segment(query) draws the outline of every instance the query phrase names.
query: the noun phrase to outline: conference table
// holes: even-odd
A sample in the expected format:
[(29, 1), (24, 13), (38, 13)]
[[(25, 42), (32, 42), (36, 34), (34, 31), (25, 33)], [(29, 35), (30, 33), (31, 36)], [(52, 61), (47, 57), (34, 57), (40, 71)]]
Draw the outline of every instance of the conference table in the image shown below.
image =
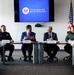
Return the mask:
[[(43, 63), (44, 52), (43, 45), (46, 44), (52, 44), (63, 45), (70, 44), (66, 42), (55, 42), (57, 43), (53, 42), (48, 42), (42, 41), (44, 42), (38, 42), (39, 48), (39, 54), (38, 52), (39, 56), (38, 54), (39, 58), (38, 56), (39, 60), (39, 63)], [(74, 65), (74, 45), (72, 48), (72, 65)]]
[(5, 64), (5, 50), (4, 45), (5, 47), (6, 43), (2, 43), (0, 40), (0, 47), (3, 47), (3, 51), (2, 49), (3, 55), (3, 64)]
[[(14, 42), (9, 44), (33, 44), (33, 62), (34, 64), (38, 63), (38, 43), (36, 42), (32, 42), (28, 41), (30, 42), (27, 41), (23, 42)], [(5, 64), (5, 45), (9, 42), (5, 43), (7, 42), (3, 43), (0, 43), (1, 46), (0, 47), (3, 47), (3, 64)]]
[(36, 42), (29, 41), (26, 41), (22, 42), (14, 42), (11, 44), (33, 44), (33, 62), (34, 64), (38, 63), (38, 43)]
[(50, 44), (48, 45), (52, 44), (65, 45), (68, 43), (66, 42), (57, 42), (53, 41), (49, 42), (44, 41), (42, 42), (37, 43), (39, 44), (39, 63), (43, 63), (44, 52), (43, 45), (46, 44)]
[[(51, 44), (64, 45), (69, 44), (66, 42), (55, 42), (57, 43), (53, 42), (48, 42), (42, 41), (44, 42), (14, 42), (10, 44), (33, 44), (33, 64), (35, 64), (40, 63), (38, 64), (43, 63), (44, 50), (43, 47), (44, 44)], [(5, 57), (5, 52), (4, 54), (5, 47), (4, 49), (5, 44), (2, 44), (3, 48), (3, 64), (5, 64), (5, 59), (4, 61)], [(72, 49), (72, 65), (74, 65), (74, 46)]]

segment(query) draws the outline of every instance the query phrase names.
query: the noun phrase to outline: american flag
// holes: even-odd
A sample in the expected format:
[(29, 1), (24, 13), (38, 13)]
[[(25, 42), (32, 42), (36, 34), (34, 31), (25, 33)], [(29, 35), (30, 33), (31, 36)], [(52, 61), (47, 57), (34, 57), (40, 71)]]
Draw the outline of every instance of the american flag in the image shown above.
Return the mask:
[(70, 8), (69, 17), (68, 27), (68, 31), (70, 31), (71, 26), (73, 26), (73, 11), (72, 0), (71, 0), (70, 4)]

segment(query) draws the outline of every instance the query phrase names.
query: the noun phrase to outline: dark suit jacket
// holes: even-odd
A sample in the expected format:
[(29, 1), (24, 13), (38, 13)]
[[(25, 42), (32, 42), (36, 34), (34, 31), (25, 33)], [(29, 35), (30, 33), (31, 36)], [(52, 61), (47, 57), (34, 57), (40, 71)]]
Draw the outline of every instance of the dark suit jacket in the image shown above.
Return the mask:
[[(48, 38), (49, 40), (49, 35), (47, 31), (45, 34), (44, 32), (44, 36), (43, 40), (46, 41)], [(56, 41), (58, 40), (57, 35), (56, 33), (52, 32), (52, 36), (53, 40), (57, 40)]]
[[(58, 41), (57, 34), (53, 32), (52, 31), (52, 36), (53, 40), (54, 40)], [(47, 31), (45, 34), (44, 32), (44, 36), (43, 40), (46, 41), (48, 38), (49, 40), (49, 35)], [(46, 44), (44, 44), (44, 48), (45, 50), (46, 46), (50, 46)]]

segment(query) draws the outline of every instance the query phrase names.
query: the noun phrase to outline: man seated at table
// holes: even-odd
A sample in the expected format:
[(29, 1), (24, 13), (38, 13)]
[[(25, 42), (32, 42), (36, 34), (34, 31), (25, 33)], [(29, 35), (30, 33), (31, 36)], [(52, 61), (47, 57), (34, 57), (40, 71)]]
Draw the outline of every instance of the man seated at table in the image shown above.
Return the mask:
[[(13, 40), (9, 32), (6, 31), (6, 26), (5, 25), (1, 25), (0, 40), (0, 41), (5, 40), (9, 40), (9, 42), (13, 42)], [(9, 43), (10, 44), (6, 44), (4, 47), (6, 52), (6, 50), (10, 50), (9, 51), (8, 61), (14, 61), (13, 57), (12, 56), (14, 49), (14, 45), (13, 45)], [(3, 51), (2, 53), (3, 47), (0, 47), (1, 53), (1, 61), (3, 61)]]
[[(55, 44), (45, 44), (44, 47), (44, 51), (48, 54), (49, 58), (48, 60), (51, 61), (53, 61), (53, 59), (56, 55), (59, 49), (59, 47)], [(52, 33), (52, 29), (53, 29), (50, 25), (47, 30), (49, 32), (45, 32), (44, 35), (44, 41), (47, 41), (49, 38), (49, 40), (53, 40), (58, 41), (57, 34), (53, 32)]]
[(71, 60), (72, 58), (72, 47), (71, 43), (70, 42), (74, 41), (74, 26), (72, 26), (70, 31), (67, 35), (65, 39), (65, 41), (70, 43), (70, 44), (66, 44), (64, 47), (64, 50), (71, 55), (69, 57), (68, 60)]
[[(21, 41), (27, 40), (36, 41), (35, 34), (36, 33), (32, 32), (32, 28), (31, 25), (27, 25), (26, 27), (26, 31), (22, 33), (21, 37)], [(31, 61), (31, 57), (33, 48), (33, 44), (22, 44), (22, 47), (21, 47), (23, 55), (24, 55), (24, 61), (28, 61), (27, 60), (26, 50), (28, 50), (29, 61)]]

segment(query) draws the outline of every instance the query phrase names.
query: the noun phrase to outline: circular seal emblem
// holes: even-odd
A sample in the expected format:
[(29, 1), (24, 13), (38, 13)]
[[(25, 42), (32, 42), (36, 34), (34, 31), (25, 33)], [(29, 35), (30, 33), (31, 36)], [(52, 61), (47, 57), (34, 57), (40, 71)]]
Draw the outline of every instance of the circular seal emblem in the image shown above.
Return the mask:
[(22, 9), (23, 14), (28, 14), (29, 12), (29, 8), (25, 7)]

